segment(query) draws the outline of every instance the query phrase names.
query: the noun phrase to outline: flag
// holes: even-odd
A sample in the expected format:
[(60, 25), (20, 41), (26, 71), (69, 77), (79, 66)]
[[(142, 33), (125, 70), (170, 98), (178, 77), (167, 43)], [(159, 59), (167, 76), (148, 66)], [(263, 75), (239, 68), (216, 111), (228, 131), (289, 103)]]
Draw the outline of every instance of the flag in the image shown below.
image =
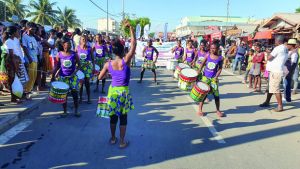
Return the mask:
[(154, 36), (156, 40), (158, 37), (158, 35), (161, 23), (158, 23), (157, 27), (156, 25), (155, 35)]
[(167, 29), (168, 23), (165, 24), (164, 33), (164, 39), (162, 40), (167, 41)]
[(149, 36), (149, 24), (147, 24), (146, 26), (145, 24), (144, 31), (144, 35), (145, 39), (149, 39), (148, 34)]
[(136, 27), (136, 39), (140, 38), (140, 22)]
[(139, 35), (137, 36), (141, 37), (141, 25), (139, 28)]

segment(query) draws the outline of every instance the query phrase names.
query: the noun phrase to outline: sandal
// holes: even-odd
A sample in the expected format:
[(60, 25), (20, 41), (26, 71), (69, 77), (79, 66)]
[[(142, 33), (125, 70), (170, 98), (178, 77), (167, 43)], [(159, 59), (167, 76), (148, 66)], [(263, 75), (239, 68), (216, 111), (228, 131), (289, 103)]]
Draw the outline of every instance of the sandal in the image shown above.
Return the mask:
[(104, 91), (100, 92), (103, 94), (106, 94), (106, 92)]
[(87, 104), (92, 104), (92, 101), (88, 101)]
[(127, 145), (128, 147), (130, 143), (127, 139), (125, 142), (127, 143), (125, 145), (121, 147), (120, 145), (119, 148), (123, 149), (127, 147)]
[(100, 89), (96, 89), (92, 92), (98, 92), (99, 90)]
[(156, 82), (154, 83), (157, 85), (160, 83)]
[(201, 112), (198, 112), (198, 115), (203, 117), (205, 115)]
[(142, 81), (138, 81), (137, 83), (142, 83)]
[(217, 113), (219, 117), (223, 117), (223, 113), (219, 112), (217, 112)]
[(261, 92), (261, 90), (256, 90), (253, 92)]
[(23, 101), (18, 101), (14, 102), (10, 102), (10, 104), (18, 105), (23, 103)]
[(279, 106), (277, 109), (273, 109), (274, 112), (282, 112), (283, 110), (283, 108), (279, 109)]
[(264, 103), (259, 105), (259, 107), (270, 107), (270, 104), (265, 102)]
[(0, 106), (6, 106), (2, 103), (0, 103)]
[(116, 143), (118, 139), (116, 136), (114, 141), (113, 142), (111, 137), (110, 142), (111, 145), (117, 144)]
[(67, 113), (64, 113), (60, 115), (61, 118), (65, 118), (67, 115)]
[(81, 113), (79, 111), (74, 115), (77, 117), (81, 117)]

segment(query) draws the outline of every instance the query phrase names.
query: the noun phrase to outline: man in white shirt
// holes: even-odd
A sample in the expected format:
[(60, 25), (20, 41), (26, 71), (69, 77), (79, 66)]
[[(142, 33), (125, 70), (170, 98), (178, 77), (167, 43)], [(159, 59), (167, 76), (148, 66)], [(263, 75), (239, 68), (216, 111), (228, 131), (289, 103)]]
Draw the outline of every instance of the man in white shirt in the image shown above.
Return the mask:
[(283, 85), (284, 89), (284, 96), (286, 100), (282, 102), (285, 104), (290, 104), (291, 102), (291, 90), (292, 82), (293, 78), (292, 77), (297, 66), (298, 62), (298, 51), (295, 47), (297, 43), (296, 40), (297, 39), (290, 39), (287, 44), (287, 47), (289, 51), (289, 54), (284, 66), (284, 73), (285, 73), (284, 77), (284, 81)]
[(281, 81), (284, 75), (284, 65), (287, 59), (288, 55), (288, 51), (286, 47), (283, 43), (284, 43), (284, 36), (280, 35), (276, 37), (275, 42), (275, 46), (276, 46), (273, 51), (269, 54), (267, 58), (268, 62), (266, 68), (269, 72), (269, 77), (267, 91), (267, 97), (266, 101), (262, 104), (261, 103), (260, 107), (269, 107), (270, 105), (270, 101), (273, 94), (275, 94), (278, 102), (278, 108), (272, 110), (278, 112), (284, 111), (283, 110), (282, 101), (282, 97), (280, 91), (280, 87)]
[[(51, 49), (50, 55), (50, 59), (53, 71), (55, 69), (56, 65), (57, 62), (55, 58), (56, 58), (57, 50), (58, 52), (57, 48), (53, 48), (55, 49)], [(53, 29), (51, 29), (50, 32), (50, 36), (48, 40), (48, 43), (52, 45), (54, 45), (56, 36), (56, 31)]]

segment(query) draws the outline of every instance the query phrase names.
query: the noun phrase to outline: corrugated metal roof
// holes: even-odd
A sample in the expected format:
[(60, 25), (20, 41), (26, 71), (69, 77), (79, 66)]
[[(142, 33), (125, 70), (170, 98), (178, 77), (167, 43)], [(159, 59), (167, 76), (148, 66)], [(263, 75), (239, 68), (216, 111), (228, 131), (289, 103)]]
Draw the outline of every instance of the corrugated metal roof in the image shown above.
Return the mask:
[(239, 25), (236, 25), (238, 29), (242, 29), (243, 30), (243, 34), (244, 36), (248, 36), (249, 34), (253, 33), (258, 26), (258, 24), (243, 24)]
[[(199, 21), (197, 22), (204, 21), (221, 22), (226, 22), (227, 18), (227, 16), (187, 16), (187, 18), (191, 21)], [(244, 23), (248, 22), (249, 18), (244, 18), (237, 16), (229, 16), (228, 21), (229, 22), (233, 22)], [(251, 18), (250, 17), (250, 21), (256, 20), (257, 19)]]
[(300, 22), (300, 13), (275, 13), (278, 15), (282, 16), (282, 17), (287, 19), (297, 24), (298, 23)]

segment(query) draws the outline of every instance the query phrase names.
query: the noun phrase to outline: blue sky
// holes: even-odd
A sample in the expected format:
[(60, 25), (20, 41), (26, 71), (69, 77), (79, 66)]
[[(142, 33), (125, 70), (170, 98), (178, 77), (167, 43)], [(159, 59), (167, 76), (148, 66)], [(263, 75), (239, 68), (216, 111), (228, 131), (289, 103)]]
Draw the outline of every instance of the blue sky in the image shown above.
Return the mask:
[[(191, 1), (183, 0), (125, 0), (125, 13), (136, 14), (136, 17), (149, 17), (152, 25), (149, 32), (154, 32), (156, 24), (161, 23), (160, 31), (163, 31), (163, 26), (167, 21), (169, 26), (169, 31), (173, 31), (175, 28), (185, 16), (198, 16), (202, 15), (217, 16), (226, 16), (227, 8), (227, 0), (216, 0), (212, 1), (208, 0), (189, 0)], [(259, 19), (273, 16), (276, 13), (295, 13), (295, 8), (300, 7), (300, 0), (290, 0), (285, 2), (281, 0), (253, 0), (249, 1), (245, 0), (230, 0), (229, 11), (229, 16), (238, 16), (247, 17), (255, 15), (254, 18)], [(76, 16), (83, 22), (83, 27), (97, 28), (97, 19), (106, 17), (106, 14), (91, 3), (90, 0), (50, 0), (50, 2), (57, 2), (60, 8), (64, 8), (64, 6), (77, 10)], [(117, 14), (122, 12), (122, 0), (108, 0), (108, 11), (112, 14)], [(93, 0), (97, 5), (106, 10), (107, 6), (107, 0)], [(110, 16), (118, 21), (121, 21), (122, 17)], [(23, 0), (23, 4), (28, 4), (29, 0)]]

